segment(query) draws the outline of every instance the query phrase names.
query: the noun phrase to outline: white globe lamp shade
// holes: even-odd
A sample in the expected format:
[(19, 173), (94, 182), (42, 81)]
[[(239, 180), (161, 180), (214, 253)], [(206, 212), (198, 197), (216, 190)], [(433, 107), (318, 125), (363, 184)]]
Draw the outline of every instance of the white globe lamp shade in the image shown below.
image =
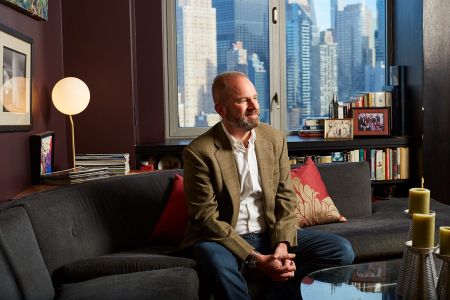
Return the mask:
[(57, 82), (54, 87), (52, 91), (52, 99), (53, 103), (57, 110), (64, 114), (69, 115), (73, 115), (77, 114), (81, 112), (86, 108), (89, 103), (90, 97), (90, 92), (88, 86), (81, 80), (77, 78), (73, 77), (66, 77)]

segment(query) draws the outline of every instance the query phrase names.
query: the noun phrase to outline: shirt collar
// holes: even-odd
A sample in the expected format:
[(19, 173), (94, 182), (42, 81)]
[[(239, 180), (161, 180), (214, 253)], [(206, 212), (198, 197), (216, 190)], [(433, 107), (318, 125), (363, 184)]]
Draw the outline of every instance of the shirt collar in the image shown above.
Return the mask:
[[(238, 140), (228, 132), (222, 121), (222, 126), (224, 131), (230, 142), (234, 150), (235, 149), (246, 150), (246, 149), (242, 142)], [(252, 129), (250, 132), (249, 145), (254, 145), (255, 140), (256, 138), (256, 134), (255, 129)]]

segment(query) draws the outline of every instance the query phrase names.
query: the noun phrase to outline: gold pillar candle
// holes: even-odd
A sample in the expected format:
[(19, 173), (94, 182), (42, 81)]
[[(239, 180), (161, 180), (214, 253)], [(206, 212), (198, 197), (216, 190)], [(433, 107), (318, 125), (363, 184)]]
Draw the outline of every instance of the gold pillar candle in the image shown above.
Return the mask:
[(419, 213), (422, 214), (427, 214), (429, 213), (430, 201), (430, 192), (428, 189), (422, 188), (411, 188), (409, 191), (409, 214)]
[(416, 212), (413, 216), (413, 226), (412, 243), (412, 247), (421, 248), (430, 248), (434, 246), (435, 219), (435, 213), (421, 214), (417, 214)]
[(450, 257), (450, 226), (441, 226), (439, 232), (439, 237), (440, 255), (449, 255)]

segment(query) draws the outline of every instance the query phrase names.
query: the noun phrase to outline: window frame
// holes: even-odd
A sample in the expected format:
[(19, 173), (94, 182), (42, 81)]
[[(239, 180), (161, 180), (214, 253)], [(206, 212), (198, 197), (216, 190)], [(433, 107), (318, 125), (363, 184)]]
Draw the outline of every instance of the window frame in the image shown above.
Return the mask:
[[(270, 70), (268, 70), (270, 78), (269, 82), (270, 108), (270, 124), (274, 127), (285, 132), (288, 135), (296, 135), (298, 131), (292, 130), (288, 130), (286, 125), (287, 119), (287, 101), (283, 101), (286, 95), (286, 62), (285, 58), (286, 44), (286, 30), (285, 21), (286, 17), (285, 0), (268, 0), (269, 32), (269, 52)], [(164, 101), (165, 121), (165, 136), (167, 139), (176, 138), (193, 138), (207, 131), (210, 127), (195, 127), (183, 128), (178, 126), (178, 101), (176, 39), (176, 0), (162, 0), (163, 44)], [(393, 0), (385, 0), (385, 55), (386, 59), (385, 68), (385, 83), (388, 84), (388, 71), (393, 59), (393, 31), (392, 16)], [(273, 12), (275, 8), (277, 15), (277, 21), (274, 25), (273, 18)], [(278, 96), (278, 103), (275, 102), (274, 95)]]

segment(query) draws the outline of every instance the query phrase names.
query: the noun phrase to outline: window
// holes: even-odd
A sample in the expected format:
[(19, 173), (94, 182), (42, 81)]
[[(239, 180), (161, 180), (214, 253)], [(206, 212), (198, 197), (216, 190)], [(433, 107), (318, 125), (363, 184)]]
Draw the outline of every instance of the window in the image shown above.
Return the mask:
[(255, 85), (261, 108), (261, 120), (288, 132), (298, 130), (306, 117), (328, 117), (330, 101), (336, 96), (339, 101), (347, 102), (363, 92), (380, 91), (385, 84), (385, 0), (191, 0), (168, 0), (165, 7), (166, 25), (166, 83), (168, 137), (196, 136), (220, 120), (214, 109), (211, 92), (211, 84), (216, 75), (229, 70), (237, 70), (245, 73)]

